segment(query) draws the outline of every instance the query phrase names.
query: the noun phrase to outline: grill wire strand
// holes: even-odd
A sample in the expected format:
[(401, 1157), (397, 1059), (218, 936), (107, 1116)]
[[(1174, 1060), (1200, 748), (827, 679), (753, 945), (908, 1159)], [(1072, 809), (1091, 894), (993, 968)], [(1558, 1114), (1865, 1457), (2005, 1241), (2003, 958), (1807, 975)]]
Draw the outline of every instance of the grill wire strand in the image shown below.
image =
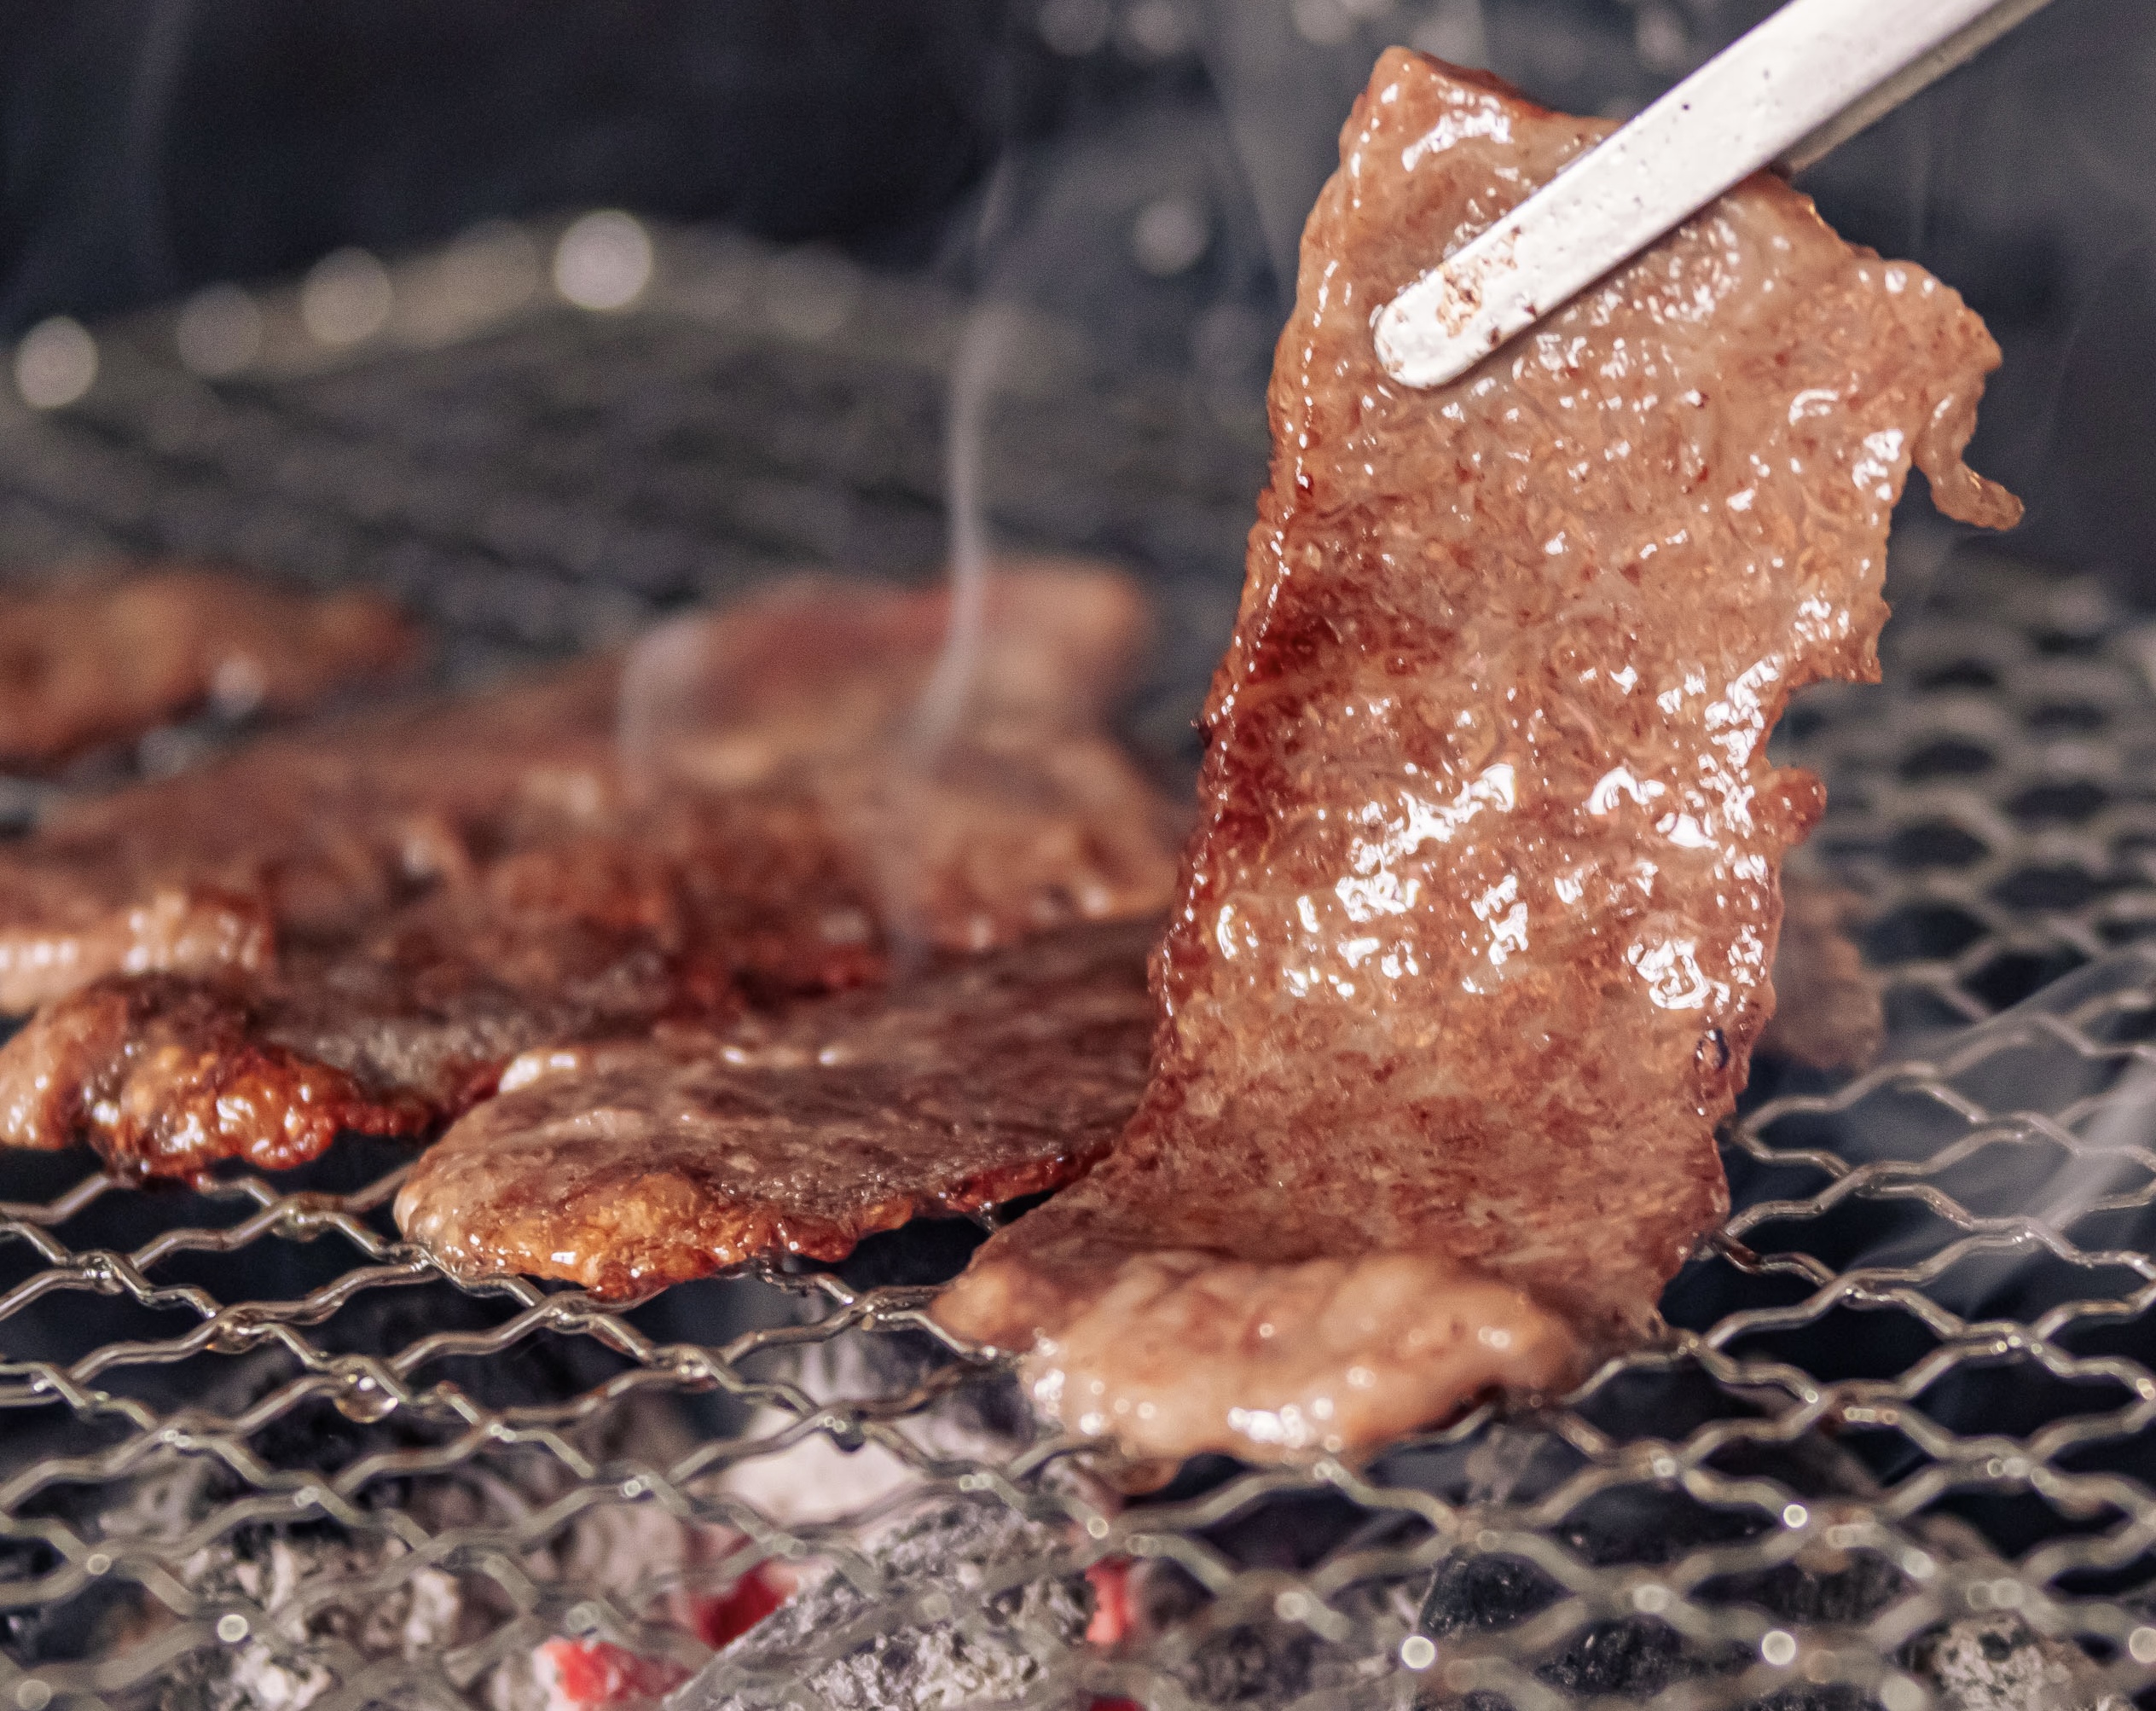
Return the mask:
[[(2095, 585), (1961, 548), (1888, 629), (1885, 685), (1808, 692), (1776, 751), (1826, 777), (1830, 805), (1802, 861), (1854, 892), (1892, 1030), (1883, 1062), (1838, 1077), (1765, 1064), (1724, 1143), (1738, 1209), (1671, 1290), (1667, 1341), (1608, 1362), (1574, 1395), (1509, 1417), (1488, 1407), (1362, 1464), (1192, 1470), (1150, 1499), (1121, 1501), (1084, 1447), (1023, 1423), (1005, 1373), (942, 1342), (921, 1313), (931, 1289), (861, 1268), (765, 1267), (624, 1307), (513, 1279), (459, 1285), (397, 1238), (386, 1215), (409, 1155), (362, 1140), (293, 1177), (235, 1174), (184, 1192), (119, 1186), (70, 1158), (0, 1158), (0, 1707), (239, 1705), (241, 1667), (301, 1705), (538, 1706), (534, 1650), (561, 1636), (690, 1673), (710, 1652), (678, 1613), (767, 1568), (851, 1588), (852, 1610), (778, 1657), (742, 1650), (732, 1704), (859, 1705), (826, 1668), (903, 1633), (1021, 1656), (1003, 1702), (1518, 1707), (1960, 1706), (1941, 1659), (1961, 1634), (2006, 1634), (1997, 1657), (2070, 1670), (2072, 1703), (2123, 1705), (2156, 1679), (2156, 1384), (2146, 1328), (2156, 1288), (2156, 635)], [(439, 298), (455, 252), (398, 264), (390, 330), (350, 350), (308, 344), (293, 291), (258, 293), (265, 332), (253, 367), (206, 382), (169, 358), (170, 315), (101, 330), (98, 384), (62, 411), (0, 415), (0, 562), (96, 554), (230, 556), (317, 583), (374, 580), (435, 624), (453, 683), (625, 633), (652, 615), (816, 559), (895, 574), (940, 551), (940, 384), (965, 305), (918, 281), (874, 278), (832, 257), (661, 231), (652, 287), (633, 310), (603, 315), (512, 292), (484, 314)], [(1040, 323), (998, 404), (995, 523), (1006, 537), (1144, 564), (1163, 604), (1162, 641), (1131, 732), (1171, 765), (1233, 608), (1243, 531), (1265, 453), (1254, 392), (1102, 368), (1069, 331)], [(1134, 1563), (1180, 1602), (1110, 1644), (1018, 1594)], [(861, 1506), (819, 1516), (758, 1481), (816, 1441), (886, 1474)], [(959, 1578), (897, 1573), (888, 1541), (919, 1516), (1011, 1523)], [(129, 763), (151, 773), (188, 763), (240, 734), (202, 722), (147, 739)], [(0, 781), (0, 818), (26, 825), (49, 786)]]

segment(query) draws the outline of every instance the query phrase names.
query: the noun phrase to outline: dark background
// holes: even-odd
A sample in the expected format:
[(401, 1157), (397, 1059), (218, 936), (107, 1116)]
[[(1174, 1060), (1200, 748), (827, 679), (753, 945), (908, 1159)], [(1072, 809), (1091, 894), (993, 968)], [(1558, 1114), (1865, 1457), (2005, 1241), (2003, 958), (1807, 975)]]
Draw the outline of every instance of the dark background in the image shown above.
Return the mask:
[[(1377, 47), (1404, 40), (1488, 64), (1556, 106), (1626, 113), (1770, 9), (1756, 0), (11, 0), (0, 6), (0, 332), (11, 337), (55, 311), (90, 318), (217, 281), (287, 274), (348, 243), (391, 253), (445, 238), (483, 218), (605, 204), (842, 246), (877, 266), (927, 270), (1083, 319), (1133, 361), (1261, 369), (1296, 227), (1330, 160), (1332, 136)], [(1978, 461), (2031, 500), (2026, 550), (2101, 571), (2142, 600), (2156, 596), (2156, 11), (2142, 0), (2059, 0), (2021, 32), (1815, 171), (1806, 183), (1846, 234), (1931, 266), (1984, 311), (2008, 353), (1978, 447)], [(1139, 220), (1169, 202), (1191, 241), (1145, 250)]]

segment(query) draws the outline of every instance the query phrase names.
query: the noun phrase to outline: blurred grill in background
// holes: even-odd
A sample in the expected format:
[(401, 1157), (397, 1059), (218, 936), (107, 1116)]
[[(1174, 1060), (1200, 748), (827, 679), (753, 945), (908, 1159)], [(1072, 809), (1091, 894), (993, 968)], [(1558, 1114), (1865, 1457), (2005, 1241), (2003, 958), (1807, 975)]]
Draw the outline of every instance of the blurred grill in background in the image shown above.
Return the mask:
[[(220, 281), (290, 274), (352, 246), (388, 258), (493, 218), (601, 205), (840, 247), (869, 264), (934, 271), (1079, 320), (1133, 359), (1255, 384), (1286, 301), (1294, 235), (1332, 156), (1334, 135), (1378, 47), (1400, 40), (1498, 71), (1553, 106), (1616, 114), (1631, 111), (1771, 9), (1765, 0), (842, 0), (822, 5), (631, 0), (596, 11), (481, 0), (284, 7), (262, 0), (101, 0), (100, 4), (0, 11), (0, 328), (19, 334), (54, 313), (90, 317)], [(1975, 459), (2031, 501), (2026, 549), (2101, 571), (2135, 599), (2156, 598), (2156, 534), (2140, 506), (2156, 431), (2156, 218), (2145, 166), (2156, 150), (2156, 37), (2138, 0), (2061, 0), (1970, 67), (1817, 168), (1805, 180), (1840, 229), (1952, 281), (1985, 316), (2008, 352)]]

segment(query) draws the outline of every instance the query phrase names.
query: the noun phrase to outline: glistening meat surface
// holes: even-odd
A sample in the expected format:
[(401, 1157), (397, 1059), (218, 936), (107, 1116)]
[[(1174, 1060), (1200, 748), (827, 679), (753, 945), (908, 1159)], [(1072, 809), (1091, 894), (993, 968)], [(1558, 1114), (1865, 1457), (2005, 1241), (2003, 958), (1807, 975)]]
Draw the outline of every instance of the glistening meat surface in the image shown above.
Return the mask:
[(955, 1332), (1026, 1352), (1036, 1401), (1069, 1424), (1147, 1454), (1348, 1451), (1450, 1412), (1487, 1384), (1529, 1394), (1571, 1383), (1596, 1352), (1652, 1333), (1659, 1290), (1727, 1204), (1714, 1140), (1772, 1006), (1780, 857), (1820, 811), (1817, 781), (1767, 763), (1765, 741), (1792, 691), (1819, 677), (1874, 678), (1888, 517), (1913, 460), (1951, 515), (2003, 525), (2019, 508), (1960, 461), (1997, 347), (1952, 292), (1920, 271), (1843, 244), (1784, 183), (1753, 178), (1452, 386), (1423, 393), (1394, 386), (1374, 359), (1371, 314), (1422, 270), (1521, 200), (1607, 127), (1545, 112), (1495, 82), (1397, 49), (1381, 59), (1305, 234), (1296, 309), (1278, 344), (1269, 402), (1275, 447), (1235, 635), (1209, 696), (1199, 821), (1160, 964), (1161, 1030), (1145, 1103), (1104, 1166), (989, 1242), (936, 1310)]
[(776, 1016), (745, 1018), (730, 1030), (640, 1041), (536, 1051), (510, 1064), (498, 1094), (465, 1117), (417, 1163), (396, 1203), (399, 1227), (450, 1270), (467, 1276), (507, 1271), (568, 1279), (606, 1296), (629, 1296), (759, 1256), (843, 1257), (863, 1236), (924, 1213), (961, 1211), (1061, 1186), (1100, 1155), (1133, 1110), (1144, 1082), (1152, 1017), (1145, 972), (1155, 922), (1069, 926), (987, 954), (951, 959), (890, 989), (801, 1000)]
[(420, 657), (420, 635), (385, 599), (360, 590), (310, 596), (232, 571), (196, 566), (113, 572), (49, 586), (0, 589), (0, 764), (48, 766), (98, 743), (129, 739), (207, 702), (235, 710), (294, 711), (316, 705), (339, 687), (409, 668)]
[[(72, 809), (0, 856), (0, 1004), (48, 1000), (32, 1024), (0, 1052), (0, 1141), (40, 1147), (88, 1140), (120, 1169), (185, 1174), (228, 1155), (280, 1167), (314, 1155), (340, 1125), (426, 1131), (484, 1096), (505, 1062), (529, 1047), (641, 1033), (659, 1019), (722, 1020), (747, 1004), (877, 980), (891, 949), (991, 945), (1045, 925), (1157, 912), (1173, 884), (1169, 811), (1098, 724), (1139, 629), (1135, 593), (1110, 572), (1043, 566), (990, 579), (971, 692), (931, 746), (915, 740), (913, 718), (948, 627), (945, 596), (836, 583), (788, 587), (658, 636), (628, 662), (599, 661), (471, 702), (260, 745), (220, 767)], [(867, 809), (898, 789), (923, 810), (897, 826)]]

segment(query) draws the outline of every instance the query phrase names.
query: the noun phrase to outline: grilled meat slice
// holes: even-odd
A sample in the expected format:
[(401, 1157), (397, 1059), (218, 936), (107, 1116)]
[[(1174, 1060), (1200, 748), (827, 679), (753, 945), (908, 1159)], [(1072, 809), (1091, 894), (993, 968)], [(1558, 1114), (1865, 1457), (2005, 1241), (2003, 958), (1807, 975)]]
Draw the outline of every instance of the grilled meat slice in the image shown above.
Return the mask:
[(396, 1204), (400, 1227), (450, 1270), (469, 1276), (505, 1271), (568, 1279), (605, 1296), (629, 1296), (761, 1256), (843, 1257), (863, 1236), (927, 1213), (962, 1211), (1061, 1186), (1098, 1157), (1137, 1105), (1152, 1023), (1145, 968), (1156, 922), (1067, 926), (984, 955), (951, 958), (890, 988), (805, 1000), (721, 1030), (684, 1030), (654, 1040), (534, 1050), (510, 1064), (498, 1094), (462, 1119), (416, 1165)]
[(879, 977), (883, 954), (813, 811), (760, 803), (687, 804), (640, 817), (608, 835), (568, 838), (503, 857), (461, 886), (442, 887), (385, 914), (362, 937), (295, 944), (270, 971), (110, 976), (49, 1004), (0, 1053), (0, 1141), (45, 1148), (87, 1140), (120, 1173), (183, 1176), (229, 1156), (274, 1169), (314, 1157), (341, 1128), (400, 1135), (427, 1133), (491, 1092), (504, 1063), (538, 1044), (640, 1034), (669, 1016), (721, 1020), (740, 1010), (745, 995), (832, 989)]
[[(936, 1310), (953, 1331), (1029, 1354), (1040, 1405), (1150, 1455), (1229, 1446), (1252, 1455), (1353, 1449), (1417, 1419), (1438, 1420), (1488, 1383), (1525, 1393), (1563, 1385), (1597, 1350), (1650, 1334), (1660, 1288), (1727, 1205), (1714, 1140), (1771, 1009), (1780, 857), (1819, 812), (1817, 780), (1767, 763), (1765, 741), (1793, 690), (1821, 677), (1874, 678), (1888, 517), (1913, 460), (1950, 514), (2002, 525), (2019, 508), (1961, 461), (1996, 345), (1952, 292), (1917, 270), (1845, 245), (1782, 181), (1753, 179), (1452, 386), (1423, 393), (1390, 383), (1371, 350), (1371, 315), (1423, 269), (1545, 182), (1606, 127), (1543, 111), (1493, 80), (1398, 49), (1381, 59), (1306, 231), (1297, 307), (1278, 345), (1270, 400), (1275, 450), (1236, 633), (1209, 697), (1200, 816), (1159, 967), (1162, 1028), (1145, 1101), (1111, 1157), (1083, 1182), (990, 1240)], [(1172, 1420), (1151, 1387), (1169, 1371), (1185, 1389)]]
[(381, 596), (361, 590), (310, 596), (230, 571), (183, 566), (125, 571), (45, 586), (0, 589), (0, 765), (47, 767), (102, 742), (130, 739), (207, 703), (235, 711), (302, 711), (354, 682), (396, 675), (414, 665), (421, 652), (420, 633)]
[(623, 752), (633, 786), (640, 793), (786, 789), (817, 803), (871, 896), (877, 920), (902, 944), (977, 950), (1058, 924), (1157, 913), (1172, 894), (1181, 816), (1147, 783), (1104, 727), (1145, 636), (1145, 607), (1128, 580), (1079, 564), (1036, 560), (987, 578), (971, 640), (941, 590), (924, 596), (804, 577), (724, 615), (658, 632), (632, 658), (623, 698)]
[(484, 695), (404, 710), (322, 730), (271, 736), (217, 763), (170, 779), (61, 804), (29, 838), (0, 847), (0, 1009), (20, 1012), (107, 974), (266, 972), (293, 941), (351, 940), (415, 896), (467, 882), (499, 855), (601, 826), (619, 800), (611, 737), (620, 662), (600, 658)]

